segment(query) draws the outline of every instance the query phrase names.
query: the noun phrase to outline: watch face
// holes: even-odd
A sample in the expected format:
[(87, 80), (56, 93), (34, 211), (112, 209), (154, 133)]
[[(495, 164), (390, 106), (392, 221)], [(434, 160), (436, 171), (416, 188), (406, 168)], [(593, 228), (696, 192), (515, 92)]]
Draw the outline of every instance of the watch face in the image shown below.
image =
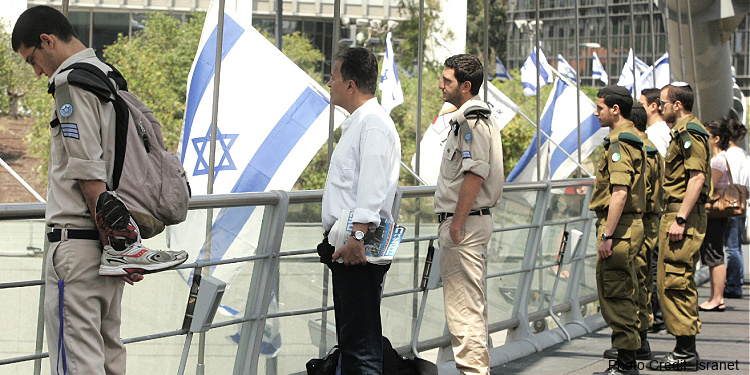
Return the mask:
[(358, 241), (362, 241), (363, 240), (365, 236), (364, 232), (360, 231), (355, 231), (353, 234), (354, 239)]

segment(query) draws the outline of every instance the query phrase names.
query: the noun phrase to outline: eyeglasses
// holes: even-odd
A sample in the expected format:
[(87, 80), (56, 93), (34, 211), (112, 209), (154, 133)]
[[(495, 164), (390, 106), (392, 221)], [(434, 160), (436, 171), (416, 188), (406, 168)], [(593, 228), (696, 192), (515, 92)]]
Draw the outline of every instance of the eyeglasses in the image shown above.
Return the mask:
[(662, 107), (666, 105), (667, 104), (673, 104), (676, 102), (672, 101), (665, 101), (659, 100), (659, 106)]
[(38, 47), (41, 45), (41, 40), (39, 40), (30, 54), (27, 56), (26, 61), (33, 69), (35, 65), (35, 64), (33, 56)]

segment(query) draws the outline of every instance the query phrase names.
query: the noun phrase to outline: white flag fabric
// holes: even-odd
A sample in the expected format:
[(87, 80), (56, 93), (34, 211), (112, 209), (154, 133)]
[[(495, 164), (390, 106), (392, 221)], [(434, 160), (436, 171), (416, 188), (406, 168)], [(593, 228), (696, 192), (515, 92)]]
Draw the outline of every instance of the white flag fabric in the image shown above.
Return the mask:
[(609, 85), (609, 78), (596, 52), (593, 52), (592, 71), (592, 78), (601, 80), (604, 84)]
[[(655, 62), (653, 66), (650, 66), (640, 77), (639, 83), (636, 88), (637, 90), (636, 98), (640, 97), (640, 94), (643, 89), (654, 88), (662, 89), (662, 88), (671, 82), (670, 75), (669, 60), (668, 53), (665, 53)], [(656, 78), (656, 86), (654, 86), (654, 75)]]
[[(450, 131), (450, 127), (449, 122), (454, 115), (457, 108), (453, 105), (446, 102), (443, 106), (431, 125), (425, 132), (420, 144), (420, 170), (419, 175), (428, 185), (436, 185), (440, 168), (445, 142)], [(491, 82), (487, 81), (488, 93), (489, 100), (487, 101), (492, 112), (493, 117), (501, 130), (512, 120), (519, 111), (519, 107), (503, 93), (492, 84)], [(416, 155), (413, 155), (411, 162), (412, 168), (416, 170)], [(479, 91), (480, 98), (484, 99), (484, 89), (482, 86)]]
[(561, 54), (558, 54), (558, 59), (557, 70), (571, 80), (575, 81), (577, 74), (575, 70)]
[[(302, 172), (327, 138), (329, 117), (329, 97), (327, 92), (249, 24), (228, 12), (224, 14), (224, 30), (215, 160), (213, 193), (218, 194), (291, 189)], [(213, 2), (207, 14), (197, 53), (188, 80), (187, 106), (180, 144), (181, 160), (190, 180), (193, 196), (207, 194), (217, 31), (218, 7)], [(240, 207), (216, 210), (213, 215), (210, 260), (218, 260), (253, 255), (256, 249), (263, 208)], [(190, 254), (189, 262), (204, 260), (207, 212), (192, 210), (185, 222), (168, 229), (170, 248), (187, 250)], [(243, 263), (212, 267), (211, 275), (229, 283), (240, 272)], [(340, 124), (345, 115), (337, 112), (335, 124)], [(186, 280), (191, 278), (189, 270), (180, 270)]]
[(498, 57), (496, 56), (495, 78), (499, 78), (502, 81), (509, 80), (513, 79), (512, 78), (509, 71), (508, 70)]
[(388, 32), (386, 39), (386, 51), (381, 70), (379, 88), (382, 92), (381, 103), (382, 107), (389, 113), (397, 106), (404, 102), (404, 98), (402, 89), (396, 67), (392, 45), (391, 32)]
[[(567, 84), (562, 80), (558, 79), (546, 103), (540, 119), (540, 129), (548, 134), (558, 144), (577, 161), (578, 143), (578, 135), (576, 121), (576, 88)], [(507, 182), (516, 181), (537, 181), (537, 158), (541, 159), (541, 179), (567, 179), (577, 168), (575, 161), (570, 159), (541, 133), (542, 141), (538, 156), (536, 148), (537, 139), (535, 133), (529, 146), (507, 178)], [(603, 138), (609, 133), (609, 129), (601, 127), (597, 118), (594, 114), (595, 105), (582, 91), (580, 95), (581, 135), (581, 160), (585, 159), (603, 142)], [(592, 175), (596, 171), (589, 171)]]
[[(521, 69), (521, 76), (523, 87), (523, 91), (526, 96), (531, 96), (536, 94), (536, 89), (537, 71), (536, 66), (537, 54), (537, 50), (535, 47)], [(541, 69), (539, 81), (540, 87), (553, 82), (553, 74), (551, 66), (549, 65), (543, 52), (540, 48), (539, 51), (539, 65)]]
[[(646, 72), (650, 66), (638, 58), (634, 56), (633, 49), (630, 49), (627, 59), (623, 66), (621, 74), (619, 79), (617, 85), (627, 88), (632, 95), (633, 93), (633, 88), (634, 82), (639, 82), (642, 74)], [(635, 72), (633, 69), (633, 62), (635, 58)]]

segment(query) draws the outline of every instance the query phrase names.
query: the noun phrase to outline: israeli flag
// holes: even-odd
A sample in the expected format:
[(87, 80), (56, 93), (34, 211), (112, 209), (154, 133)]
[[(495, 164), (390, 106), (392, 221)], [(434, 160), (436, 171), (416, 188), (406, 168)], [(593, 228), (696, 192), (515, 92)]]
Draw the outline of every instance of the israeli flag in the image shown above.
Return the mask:
[(509, 71), (508, 70), (498, 57), (496, 55), (495, 78), (499, 78), (502, 81), (509, 80), (513, 79), (512, 78)]
[[(580, 150), (582, 160), (589, 156), (603, 142), (603, 138), (609, 133), (609, 128), (602, 128), (597, 118), (594, 114), (595, 105), (584, 93), (580, 92), (581, 138), (581, 149), (578, 148), (578, 137), (576, 119), (576, 88), (567, 84), (558, 78), (546, 103), (540, 119), (540, 129), (551, 137), (558, 144), (575, 159)], [(537, 181), (537, 158), (541, 159), (541, 179), (567, 179), (577, 168), (576, 163), (568, 157), (542, 134), (542, 140), (539, 155), (536, 150), (537, 138), (536, 132), (531, 143), (507, 178), (507, 181)]]
[[(668, 53), (664, 53), (654, 64), (655, 65), (649, 67), (640, 77), (639, 83), (636, 88), (637, 89), (636, 98), (640, 97), (641, 91), (650, 88), (656, 88), (660, 89), (671, 82), (670, 76), (669, 59)], [(654, 77), (656, 77), (656, 85), (654, 85)]]
[(397, 106), (404, 102), (403, 91), (399, 79), (392, 45), (391, 32), (388, 32), (386, 39), (386, 50), (380, 76), (379, 88), (382, 92), (381, 103), (382, 107), (389, 113)]
[(567, 60), (565, 60), (561, 54), (558, 54), (558, 59), (557, 70), (562, 74), (573, 81), (575, 81), (577, 74), (574, 68), (569, 64)]
[(553, 73), (551, 67), (548, 63), (542, 50), (534, 48), (521, 69), (521, 76), (523, 87), (523, 91), (526, 96), (531, 96), (536, 94), (536, 81), (537, 71), (536, 67), (537, 53), (537, 49), (539, 52), (539, 65), (541, 69), (539, 73), (540, 77), (540, 87), (553, 82)]
[(601, 80), (605, 85), (609, 85), (609, 78), (596, 52), (593, 52), (592, 71), (592, 78)]
[[(254, 28), (228, 11), (224, 16), (224, 28), (214, 174), (209, 176), (209, 158), (217, 33), (218, 7), (213, 2), (207, 14), (197, 53), (189, 75), (186, 111), (180, 144), (181, 161), (189, 176), (193, 196), (206, 194), (208, 178), (214, 179), (213, 192), (217, 194), (290, 190), (309, 162), (327, 138), (329, 118), (329, 97), (326, 91), (299, 68)], [(264, 208), (239, 207), (217, 210), (213, 214), (210, 260), (218, 260), (254, 255)], [(185, 222), (170, 228), (170, 248), (187, 250), (190, 254), (189, 262), (203, 260), (206, 249), (206, 210), (191, 210)], [(228, 283), (240, 272), (243, 263), (212, 267), (212, 275)], [(180, 270), (186, 281), (190, 278), (191, 270)], [(345, 116), (337, 113), (334, 124), (339, 125)]]
[[(627, 88), (632, 95), (634, 93), (633, 88), (634, 82), (639, 82), (642, 74), (644, 73), (649, 69), (649, 65), (638, 58), (634, 56), (633, 49), (630, 49), (627, 59), (624, 65), (619, 79), (617, 85)], [(635, 72), (633, 69), (633, 62), (635, 58)]]
[[(445, 144), (451, 128), (449, 123), (457, 109), (454, 105), (446, 102), (425, 133), (420, 143), (420, 176), (428, 185), (436, 185)], [(501, 131), (515, 116), (519, 111), (519, 107), (488, 80), (488, 104), (492, 112), (493, 118)], [(416, 154), (412, 156), (411, 165), (416, 171)], [(479, 91), (479, 96), (483, 99), (484, 91), (483, 86)]]

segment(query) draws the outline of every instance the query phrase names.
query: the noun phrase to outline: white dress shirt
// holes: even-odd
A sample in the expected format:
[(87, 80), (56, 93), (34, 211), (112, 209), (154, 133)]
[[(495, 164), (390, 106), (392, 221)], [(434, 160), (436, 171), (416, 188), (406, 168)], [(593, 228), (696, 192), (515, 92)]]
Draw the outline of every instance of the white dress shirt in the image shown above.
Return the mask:
[(353, 223), (379, 223), (381, 217), (392, 220), (392, 208), (398, 184), (401, 156), (400, 139), (392, 120), (374, 97), (354, 111), (342, 124), (342, 135), (332, 155), (322, 201), (322, 223), (325, 231), (329, 231), (344, 209), (354, 209)]
[(671, 131), (668, 125), (663, 121), (654, 124), (648, 127), (645, 132), (648, 138), (656, 147), (663, 159), (666, 155), (667, 149), (669, 144), (671, 140)]

